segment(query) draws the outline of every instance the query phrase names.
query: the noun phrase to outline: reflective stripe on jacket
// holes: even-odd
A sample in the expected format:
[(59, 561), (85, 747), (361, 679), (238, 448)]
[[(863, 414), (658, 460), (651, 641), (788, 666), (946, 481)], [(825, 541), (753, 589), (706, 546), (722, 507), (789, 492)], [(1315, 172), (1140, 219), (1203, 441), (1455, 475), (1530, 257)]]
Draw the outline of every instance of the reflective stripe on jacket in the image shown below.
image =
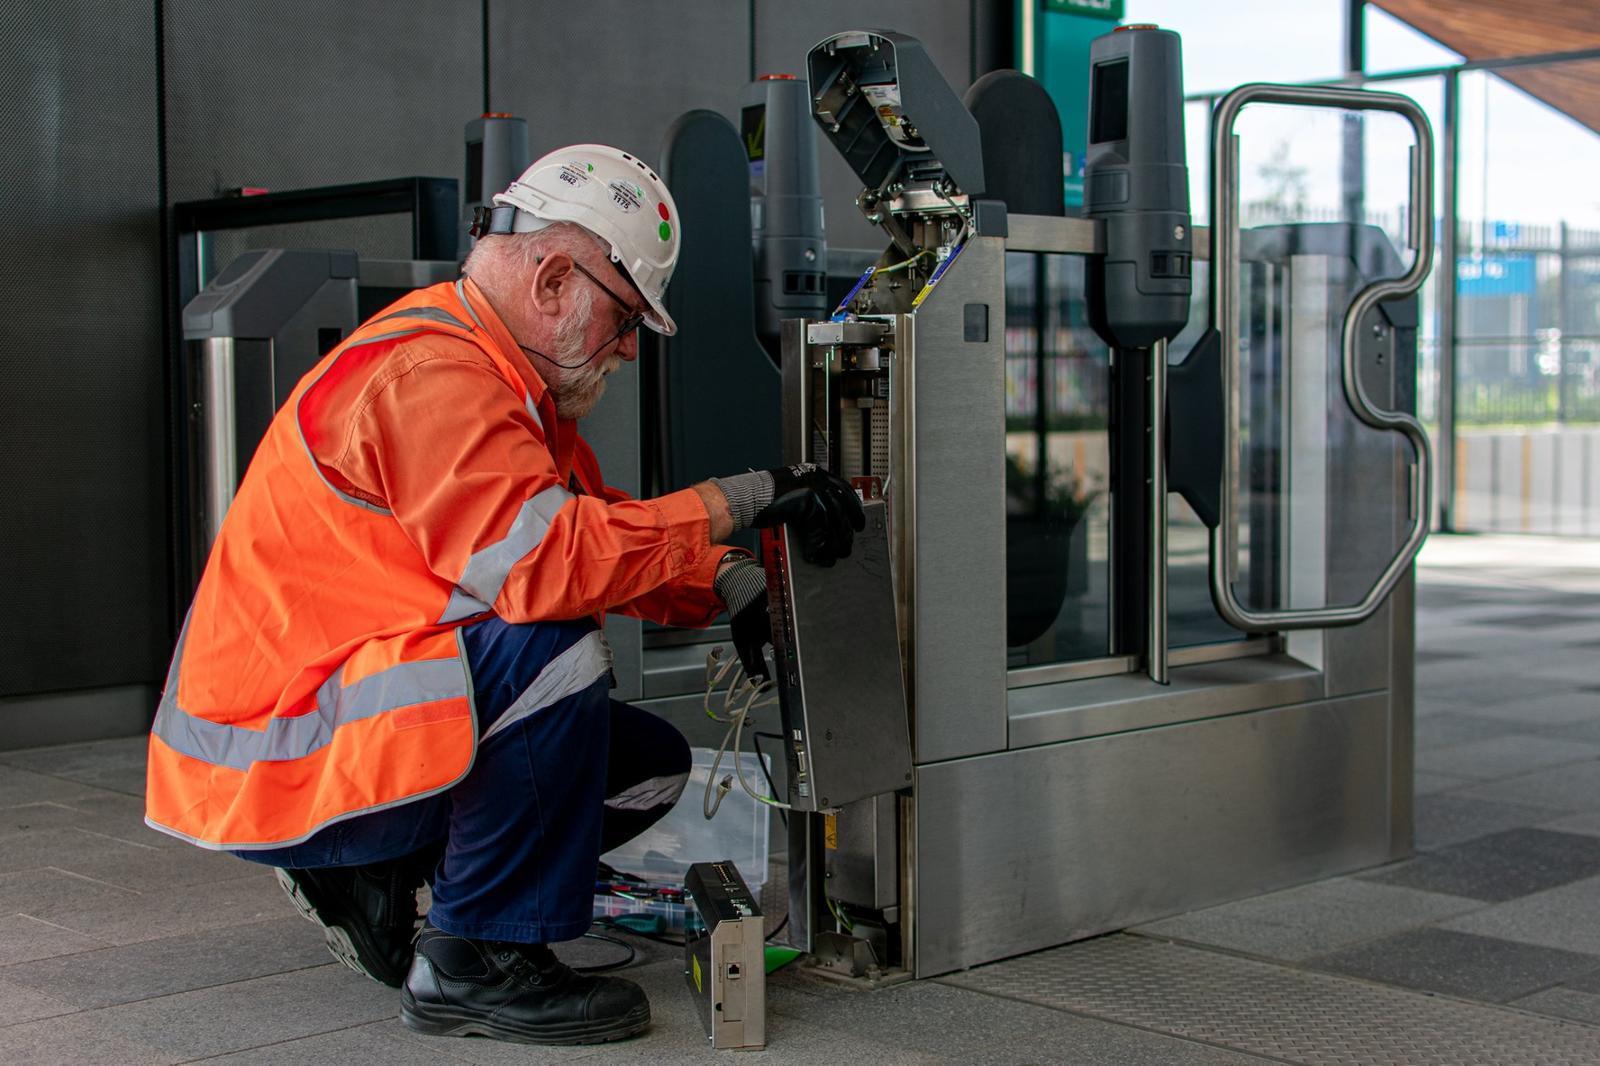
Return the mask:
[[(681, 625), (708, 625), (721, 606), (710, 586), (722, 549), (712, 550), (705, 507), (691, 489), (640, 502), (604, 485), (594, 456), (571, 423), (560, 419), (543, 384), (477, 287), (466, 281), (415, 291), (362, 326), (300, 381), (267, 430), (223, 524), (178, 643), (150, 740), (147, 821), (154, 827), (212, 848), (284, 847), (337, 820), (437, 793), (460, 780), (471, 766), (477, 740), (470, 678), (456, 630), (491, 610), (511, 622), (568, 619), (614, 611)], [(528, 693), (529, 714), (594, 682), (609, 667), (609, 652), (596, 632), (581, 652), (551, 663)]]

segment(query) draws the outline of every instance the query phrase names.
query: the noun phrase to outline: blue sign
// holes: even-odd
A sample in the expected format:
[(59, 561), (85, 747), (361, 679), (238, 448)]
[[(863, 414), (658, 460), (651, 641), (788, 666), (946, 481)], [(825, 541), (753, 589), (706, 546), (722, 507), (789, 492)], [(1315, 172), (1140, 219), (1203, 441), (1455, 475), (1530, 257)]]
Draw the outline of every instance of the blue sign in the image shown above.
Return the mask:
[(1535, 293), (1537, 280), (1534, 256), (1525, 254), (1464, 256), (1458, 259), (1457, 292), (1463, 297), (1476, 298), (1489, 297), (1530, 296)]

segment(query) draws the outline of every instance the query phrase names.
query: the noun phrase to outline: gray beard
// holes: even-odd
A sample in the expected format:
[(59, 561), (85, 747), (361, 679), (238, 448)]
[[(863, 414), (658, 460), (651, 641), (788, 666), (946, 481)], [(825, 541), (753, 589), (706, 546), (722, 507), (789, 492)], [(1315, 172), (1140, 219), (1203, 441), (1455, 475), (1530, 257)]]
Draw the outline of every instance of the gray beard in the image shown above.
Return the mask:
[(552, 390), (558, 416), (564, 420), (575, 421), (587, 416), (595, 407), (606, 388), (606, 382), (603, 375), (596, 373), (585, 374), (579, 379)]

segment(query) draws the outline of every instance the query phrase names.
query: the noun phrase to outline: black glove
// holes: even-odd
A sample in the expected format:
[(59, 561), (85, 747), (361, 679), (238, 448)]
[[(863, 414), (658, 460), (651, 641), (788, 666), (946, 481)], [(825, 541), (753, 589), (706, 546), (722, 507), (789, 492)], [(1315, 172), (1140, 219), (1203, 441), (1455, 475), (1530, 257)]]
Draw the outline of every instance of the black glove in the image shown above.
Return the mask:
[(767, 471), (773, 480), (773, 498), (752, 520), (751, 525), (759, 529), (786, 524), (795, 530), (800, 542), (802, 555), (809, 563), (831, 567), (836, 560), (850, 556), (854, 533), (865, 529), (865, 515), (859, 498), (849, 483), (825, 470), (806, 464)]
[(764, 649), (772, 640), (765, 572), (759, 564), (748, 558), (732, 561), (720, 571), (715, 582), (715, 589), (723, 599), (729, 611), (733, 643), (747, 675), (756, 680), (767, 677)]
[(746, 673), (752, 680), (762, 680), (768, 676), (764, 647), (772, 643), (771, 623), (767, 596), (764, 594), (731, 616), (732, 640)]

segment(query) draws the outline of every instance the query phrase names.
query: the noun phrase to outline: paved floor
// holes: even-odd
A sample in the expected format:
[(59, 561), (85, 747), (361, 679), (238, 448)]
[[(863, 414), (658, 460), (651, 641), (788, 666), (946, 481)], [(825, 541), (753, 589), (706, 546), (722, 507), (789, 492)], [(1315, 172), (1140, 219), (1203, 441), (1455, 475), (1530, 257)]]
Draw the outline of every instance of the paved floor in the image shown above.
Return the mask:
[[(1424, 551), (1419, 598), (1417, 857), (1410, 861), (1178, 917), (953, 977), (868, 994), (845, 990), (790, 968), (771, 979), (769, 1050), (737, 1061), (919, 1063), (1600, 1062), (1600, 599), (1600, 546), (1575, 540), (1434, 537)], [(616, 1046), (554, 1050), (412, 1036), (395, 1019), (395, 994), (330, 963), (314, 928), (297, 917), (265, 871), (172, 841), (142, 827), (143, 743), (136, 739), (0, 754), (0, 1062), (491, 1062), (690, 1062), (712, 1058), (688, 1004), (672, 949), (642, 944), (643, 964), (630, 971), (650, 992), (658, 1020), (647, 1037)], [(598, 944), (565, 953), (597, 961), (608, 948)]]

